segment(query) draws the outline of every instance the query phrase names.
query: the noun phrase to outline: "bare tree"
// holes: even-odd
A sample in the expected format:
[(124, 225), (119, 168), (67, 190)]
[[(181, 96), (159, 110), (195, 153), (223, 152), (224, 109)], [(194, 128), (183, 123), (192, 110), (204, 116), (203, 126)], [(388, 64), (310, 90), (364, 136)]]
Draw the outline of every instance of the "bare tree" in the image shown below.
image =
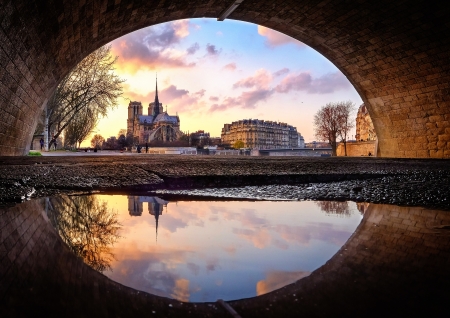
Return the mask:
[(102, 147), (102, 146), (105, 141), (104, 137), (98, 134), (95, 134), (91, 140), (91, 146), (98, 149), (98, 148)]
[(321, 107), (315, 115), (314, 118), (314, 124), (315, 134), (318, 139), (328, 141), (332, 149), (332, 155), (336, 156), (337, 141), (336, 143), (339, 127), (339, 122), (338, 117), (337, 110), (333, 103), (327, 103), (326, 105)]
[(117, 213), (113, 212), (108, 209), (107, 202), (101, 202), (94, 196), (60, 196), (47, 199), (47, 214), (63, 240), (75, 254), (83, 258), (86, 263), (95, 269), (102, 272), (111, 268), (110, 263), (115, 258), (111, 251), (111, 247), (120, 237), (119, 233), (121, 226), (117, 219)]
[(80, 147), (81, 144), (94, 129), (98, 122), (98, 116), (94, 109), (86, 108), (78, 112), (67, 125), (64, 131), (65, 135), (66, 144), (70, 145), (74, 145)]
[(344, 201), (315, 201), (315, 204), (320, 207), (321, 210), (328, 214), (337, 215), (345, 217), (349, 217), (351, 214), (349, 207), (348, 202)]
[(67, 76), (63, 78), (53, 94), (50, 98), (44, 111), (45, 117), (44, 129), (47, 133), (45, 138), (48, 142), (49, 133), (53, 131), (53, 137), (56, 138), (61, 134), (81, 111), (89, 108), (94, 116), (106, 116), (108, 110), (117, 106), (117, 100), (122, 94), (122, 84), (124, 81), (114, 74), (114, 65), (118, 57), (112, 57), (110, 50), (111, 46), (104, 46), (90, 54), (73, 69)]
[(322, 106), (314, 116), (314, 128), (316, 137), (322, 140), (328, 141), (332, 149), (332, 155), (337, 156), (337, 138), (340, 137), (345, 142), (348, 134), (353, 125), (353, 124), (350, 120), (350, 115), (354, 108), (354, 104), (349, 101), (344, 102), (328, 103), (324, 106)]
[(350, 116), (351, 116), (355, 109), (355, 104), (350, 101), (346, 101), (342, 102), (335, 103), (338, 111), (339, 129), (338, 132), (338, 137), (340, 138), (344, 145), (345, 156), (347, 156), (347, 138), (350, 134), (350, 130), (355, 126), (354, 120), (351, 120)]

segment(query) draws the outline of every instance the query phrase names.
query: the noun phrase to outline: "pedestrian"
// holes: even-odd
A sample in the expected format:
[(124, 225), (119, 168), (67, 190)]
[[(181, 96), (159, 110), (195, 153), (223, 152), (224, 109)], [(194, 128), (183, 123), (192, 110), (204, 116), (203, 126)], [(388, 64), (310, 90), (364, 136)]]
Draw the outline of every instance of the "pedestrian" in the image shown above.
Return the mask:
[(44, 150), (44, 139), (42, 138), (41, 137), (40, 142), (41, 151)]
[(137, 147), (137, 153), (141, 153), (141, 147), (139, 144)]
[(145, 146), (145, 152), (148, 153), (148, 143), (146, 143)]
[(55, 138), (54, 140), (54, 149), (56, 152), (57, 148), (57, 142)]

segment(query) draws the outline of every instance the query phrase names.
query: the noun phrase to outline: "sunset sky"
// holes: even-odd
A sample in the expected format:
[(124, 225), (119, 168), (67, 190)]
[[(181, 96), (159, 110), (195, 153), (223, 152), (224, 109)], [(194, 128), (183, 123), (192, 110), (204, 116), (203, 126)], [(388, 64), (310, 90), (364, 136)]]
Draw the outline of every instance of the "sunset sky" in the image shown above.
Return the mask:
[[(363, 101), (345, 76), (328, 60), (310, 47), (281, 33), (253, 24), (231, 20), (219, 22), (214, 19), (190, 19), (174, 21), (145, 28), (121, 37), (111, 42), (113, 55), (119, 56), (116, 73), (125, 80), (123, 98), (119, 100), (119, 107), (109, 113), (107, 118), (101, 120), (95, 132), (106, 138), (117, 135), (120, 129), (126, 129), (127, 109), (129, 100), (142, 102), (146, 116), (148, 104), (154, 100), (156, 72), (158, 77), (159, 98), (170, 115), (179, 114), (181, 122), (181, 130), (185, 132), (204, 130), (215, 136), (219, 136), (224, 123), (250, 118), (285, 122), (296, 127), (308, 142), (315, 140), (312, 122), (315, 112), (325, 103), (350, 100), (358, 107)], [(91, 136), (82, 145), (89, 146)]]

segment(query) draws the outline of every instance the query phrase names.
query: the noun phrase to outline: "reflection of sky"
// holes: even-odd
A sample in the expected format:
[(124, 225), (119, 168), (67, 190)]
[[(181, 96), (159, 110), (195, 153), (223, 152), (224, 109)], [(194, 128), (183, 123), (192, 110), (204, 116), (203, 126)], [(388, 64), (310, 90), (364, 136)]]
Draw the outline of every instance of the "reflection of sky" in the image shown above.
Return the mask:
[(158, 237), (156, 242), (156, 226), (155, 217), (150, 215), (146, 203), (141, 216), (129, 216), (127, 196), (99, 196), (99, 199), (108, 201), (110, 208), (117, 210), (119, 221), (123, 226), (120, 239), (111, 250), (117, 259), (111, 263), (112, 271), (104, 273), (112, 279), (130, 287), (163, 296), (170, 297), (185, 301), (214, 301), (220, 298), (228, 300), (250, 297), (265, 293), (281, 287), (307, 275), (330, 259), (352, 234), (362, 218), (356, 207), (356, 203), (349, 202), (350, 217), (336, 217), (322, 212), (318, 206), (312, 202), (236, 202), (192, 201), (170, 202), (159, 217)]

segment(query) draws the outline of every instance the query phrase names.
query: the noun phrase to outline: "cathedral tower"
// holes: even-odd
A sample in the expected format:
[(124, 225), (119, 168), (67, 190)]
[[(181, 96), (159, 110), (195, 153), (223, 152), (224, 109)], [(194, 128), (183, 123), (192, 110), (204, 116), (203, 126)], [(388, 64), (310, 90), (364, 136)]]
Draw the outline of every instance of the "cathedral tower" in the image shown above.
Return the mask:
[(139, 130), (139, 116), (143, 114), (143, 107), (141, 102), (134, 101), (130, 101), (128, 108), (127, 130), (127, 135), (131, 133), (134, 137)]

